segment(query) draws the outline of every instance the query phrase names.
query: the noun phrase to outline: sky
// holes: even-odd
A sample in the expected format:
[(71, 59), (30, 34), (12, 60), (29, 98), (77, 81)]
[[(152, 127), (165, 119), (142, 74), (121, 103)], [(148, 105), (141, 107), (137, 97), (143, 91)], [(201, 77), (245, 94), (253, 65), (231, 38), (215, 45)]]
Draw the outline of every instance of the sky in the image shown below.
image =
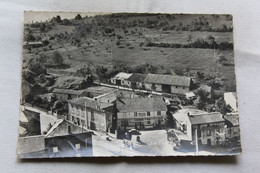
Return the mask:
[(98, 14), (106, 14), (104, 13), (97, 13), (79, 12), (52, 12), (34, 11), (25, 11), (24, 14), (24, 23), (30, 23), (38, 21), (36, 22), (43, 22), (47, 20), (49, 20), (58, 15), (62, 18), (60, 19), (66, 19), (64, 18), (70, 19), (75, 18), (76, 15), (79, 14), (83, 17), (88, 16), (94, 16)]

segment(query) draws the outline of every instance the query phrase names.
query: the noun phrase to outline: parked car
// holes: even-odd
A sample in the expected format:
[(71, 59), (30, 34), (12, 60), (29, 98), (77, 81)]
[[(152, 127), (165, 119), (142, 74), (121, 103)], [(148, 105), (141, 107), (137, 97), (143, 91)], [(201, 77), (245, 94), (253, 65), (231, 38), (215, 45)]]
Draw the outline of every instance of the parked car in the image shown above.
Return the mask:
[(130, 129), (128, 132), (132, 135), (140, 135), (141, 134), (139, 130), (135, 129)]

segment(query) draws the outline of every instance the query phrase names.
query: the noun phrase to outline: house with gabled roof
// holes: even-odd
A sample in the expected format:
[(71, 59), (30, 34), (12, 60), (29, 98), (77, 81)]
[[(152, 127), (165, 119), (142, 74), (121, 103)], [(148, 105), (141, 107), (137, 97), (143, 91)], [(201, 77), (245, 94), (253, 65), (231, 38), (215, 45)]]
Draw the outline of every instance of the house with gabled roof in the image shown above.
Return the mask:
[(190, 92), (190, 90), (192, 83), (192, 79), (188, 77), (183, 76), (171, 75), (153, 74), (147, 74), (146, 78), (144, 80), (144, 84), (146, 89), (165, 93), (180, 94), (184, 94)]
[(80, 127), (82, 127), (86, 129), (97, 130), (106, 132), (110, 130), (112, 127), (112, 122), (113, 108), (114, 104), (112, 103), (99, 102), (92, 98), (86, 97), (78, 97), (80, 98), (75, 98), (68, 101), (68, 118), (67, 116), (68, 121)]
[(135, 89), (145, 89), (144, 82), (145, 79), (147, 75), (148, 74), (134, 73), (127, 79), (128, 82), (128, 86)]
[(132, 128), (139, 129), (145, 129), (160, 128), (161, 125), (166, 114), (167, 109), (166, 104), (163, 99), (162, 97), (141, 97), (137, 98), (121, 98), (116, 101), (117, 117), (117, 127), (121, 129), (121, 130), (134, 129)]
[(86, 96), (87, 94), (85, 90), (79, 90), (63, 89), (59, 89), (57, 88), (53, 90), (53, 96), (58, 100), (62, 101), (66, 101), (71, 99), (76, 98), (83, 96)]
[(226, 130), (226, 139), (234, 144), (239, 144), (240, 142), (239, 143), (240, 137), (240, 130), (239, 121), (239, 117), (238, 113), (226, 113), (228, 114), (224, 115), (224, 118), (226, 122), (227, 127)]
[(131, 83), (126, 80), (133, 74), (131, 73), (120, 72), (112, 78), (110, 80), (111, 83), (115, 85), (122, 86), (127, 86)]
[(41, 135), (41, 130), (40, 117), (40, 113), (36, 112), (26, 109), (22, 109), (20, 113), (19, 120), (19, 135), (20, 137), (29, 136)]
[(195, 144), (196, 136), (196, 131), (197, 133), (197, 139), (199, 144), (209, 145), (213, 145), (222, 144), (225, 140), (225, 119), (223, 118), (221, 113), (217, 112), (207, 112), (196, 109), (182, 109), (174, 113), (173, 116), (175, 123), (176, 130), (180, 131), (178, 132), (183, 132), (179, 136), (179, 140), (189, 141)]
[(93, 156), (92, 137), (93, 132), (84, 129), (63, 119), (59, 119), (56, 123), (52, 125), (47, 134), (43, 135), (32, 136), (22, 137), (18, 139), (18, 146), (17, 150), (19, 158), (34, 158), (34, 157), (38, 158), (61, 157), (68, 157), (77, 156), (75, 157), (84, 156)]

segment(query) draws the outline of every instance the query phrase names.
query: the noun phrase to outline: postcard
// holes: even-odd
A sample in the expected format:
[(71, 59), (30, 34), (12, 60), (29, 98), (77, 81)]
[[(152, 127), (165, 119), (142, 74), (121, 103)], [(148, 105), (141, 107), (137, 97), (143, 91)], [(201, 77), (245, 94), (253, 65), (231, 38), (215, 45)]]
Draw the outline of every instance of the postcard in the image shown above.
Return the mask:
[(112, 13), (36, 12), (29, 11), (24, 13), (24, 33), (20, 108), (19, 125), (19, 133), (17, 149), (18, 158), (102, 157), (133, 156), (195, 156), (236, 155), (241, 153), (240, 129), (239, 122), (234, 56), (233, 27), (233, 16), (228, 14), (166, 14), (144, 13)]

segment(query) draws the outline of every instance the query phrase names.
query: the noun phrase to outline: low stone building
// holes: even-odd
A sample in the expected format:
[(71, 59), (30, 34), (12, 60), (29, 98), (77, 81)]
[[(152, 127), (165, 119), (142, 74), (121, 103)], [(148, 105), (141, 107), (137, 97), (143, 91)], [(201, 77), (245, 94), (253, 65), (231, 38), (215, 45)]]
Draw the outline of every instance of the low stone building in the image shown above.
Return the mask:
[(146, 77), (144, 80), (144, 84), (146, 89), (165, 93), (178, 94), (184, 94), (190, 92), (190, 90), (192, 83), (192, 79), (188, 77), (183, 76), (171, 75), (150, 74), (149, 75), (148, 73)]
[(128, 86), (134, 89), (145, 89), (144, 81), (147, 75), (145, 74), (138, 73), (134, 73), (127, 79), (128, 85)]
[(128, 87), (130, 86), (130, 82), (126, 80), (133, 74), (131, 73), (119, 72), (121, 73), (119, 73), (112, 78), (110, 80), (111, 83), (115, 85), (122, 86), (128, 86)]
[(60, 89), (54, 89), (53, 92), (53, 96), (56, 100), (65, 101), (75, 98), (82, 97), (82, 96), (86, 96), (88, 94), (84, 91), (86, 90), (76, 90)]

